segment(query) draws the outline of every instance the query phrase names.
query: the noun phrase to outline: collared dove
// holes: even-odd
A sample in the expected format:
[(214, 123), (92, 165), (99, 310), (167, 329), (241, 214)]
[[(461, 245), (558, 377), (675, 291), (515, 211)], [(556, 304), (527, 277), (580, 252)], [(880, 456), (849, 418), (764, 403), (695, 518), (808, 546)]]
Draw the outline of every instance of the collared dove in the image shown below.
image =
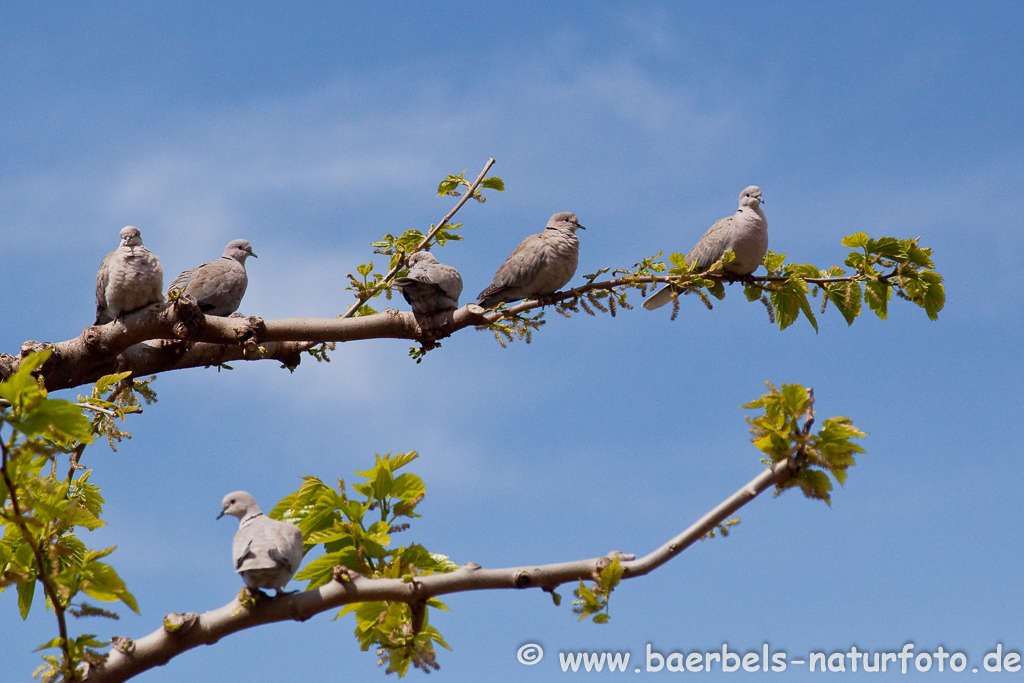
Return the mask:
[[(768, 246), (767, 220), (760, 206), (763, 202), (760, 187), (750, 185), (741, 192), (737, 212), (716, 222), (687, 254), (686, 259), (688, 267), (696, 263), (699, 270), (703, 271), (720, 259), (726, 250), (732, 250), (736, 259), (723, 267), (726, 273), (743, 276), (751, 274), (761, 263)], [(646, 310), (654, 310), (672, 301), (672, 285), (665, 285), (645, 300), (642, 305)]]
[(217, 520), (226, 515), (237, 517), (240, 523), (233, 541), (232, 556), (236, 572), (242, 575), (245, 583), (250, 589), (274, 588), (280, 596), (284, 587), (296, 572), (303, 557), (303, 540), (301, 532), (296, 525), (276, 520), (265, 516), (251, 495), (243, 491), (236, 491), (226, 495), (222, 502), (222, 510)]
[(126, 226), (120, 230), (121, 242), (117, 249), (103, 258), (97, 275), (96, 290), (96, 325), (105, 324), (116, 319), (120, 320), (123, 315), (153, 303), (162, 302), (163, 271), (158, 258), (143, 245), (140, 230), (133, 226)]
[(551, 217), (544, 231), (525, 238), (499, 268), (491, 285), (478, 295), (480, 305), (487, 308), (506, 302), (549, 296), (569, 282), (577, 269), (579, 242), (574, 231), (586, 228), (579, 224), (577, 217), (573, 212), (558, 212)]
[(244, 263), (247, 257), (258, 258), (248, 241), (243, 239), (237, 239), (228, 243), (220, 259), (207, 262), (179, 274), (171, 284), (168, 291), (178, 289), (194, 297), (203, 313), (214, 316), (228, 316), (237, 310), (245, 293), (248, 281)]
[(404, 297), (411, 306), (414, 313), (419, 316), (432, 316), (437, 313), (458, 309), (458, 300), (463, 288), (463, 282), (459, 273), (454, 267), (438, 262), (431, 252), (419, 251), (410, 256), (408, 262), (409, 269), (407, 276), (395, 279), (395, 284), (401, 288)]

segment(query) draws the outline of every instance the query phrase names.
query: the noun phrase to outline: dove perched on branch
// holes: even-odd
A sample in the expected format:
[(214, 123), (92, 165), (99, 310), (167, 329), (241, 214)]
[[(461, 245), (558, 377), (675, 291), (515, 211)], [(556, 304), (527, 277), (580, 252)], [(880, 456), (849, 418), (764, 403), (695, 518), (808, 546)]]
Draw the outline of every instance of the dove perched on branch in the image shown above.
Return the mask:
[(552, 295), (571, 280), (577, 268), (579, 243), (574, 231), (586, 228), (579, 224), (577, 217), (573, 212), (558, 212), (551, 217), (544, 231), (525, 238), (499, 268), (491, 285), (478, 295), (480, 305), (488, 309), (502, 303), (528, 298), (538, 298)]
[(463, 288), (463, 282), (459, 273), (454, 267), (438, 262), (432, 253), (420, 250), (409, 257), (407, 276), (395, 279), (395, 284), (401, 288), (405, 300), (411, 305), (414, 315), (431, 317), (437, 313), (458, 309), (458, 300)]
[[(749, 186), (742, 191), (739, 197), (739, 207), (736, 213), (717, 221), (685, 256), (688, 267), (696, 264), (700, 272), (705, 270), (723, 257), (725, 251), (730, 250), (735, 254), (735, 259), (724, 266), (724, 271), (729, 274), (743, 276), (751, 274), (760, 265), (768, 247), (767, 220), (760, 206), (763, 201), (760, 188), (756, 186)], [(642, 305), (646, 310), (654, 310), (672, 301), (672, 285), (665, 285), (645, 300)]]
[(246, 585), (251, 589), (274, 588), (280, 596), (284, 587), (296, 572), (303, 557), (303, 540), (301, 532), (296, 525), (272, 519), (264, 515), (251, 495), (243, 491), (236, 491), (226, 495), (222, 502), (222, 510), (217, 519), (229, 514), (239, 519), (239, 528), (233, 540), (232, 553), (233, 562), (236, 572), (242, 575)]
[(96, 325), (105, 324), (115, 319), (120, 320), (124, 314), (164, 300), (162, 294), (163, 272), (158, 257), (143, 246), (140, 229), (133, 226), (125, 226), (120, 232), (121, 242), (117, 249), (104, 257), (97, 274), (96, 291)]
[(171, 290), (178, 289), (196, 299), (202, 312), (214, 316), (228, 316), (237, 310), (245, 293), (248, 281), (245, 266), (246, 257), (258, 258), (248, 241), (243, 239), (237, 239), (228, 243), (220, 259), (207, 262), (179, 274), (171, 284), (168, 290), (168, 296)]

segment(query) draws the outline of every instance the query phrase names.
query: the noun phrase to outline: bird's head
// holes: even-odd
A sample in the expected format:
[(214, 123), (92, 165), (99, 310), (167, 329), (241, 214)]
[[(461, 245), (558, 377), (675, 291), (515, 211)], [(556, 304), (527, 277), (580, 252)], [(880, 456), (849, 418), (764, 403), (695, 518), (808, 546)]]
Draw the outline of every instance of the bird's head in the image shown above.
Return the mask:
[(756, 186), (748, 186), (740, 193), (739, 202), (740, 207), (747, 207), (756, 208), (764, 202), (760, 188)]
[(136, 226), (126, 226), (120, 230), (121, 246), (132, 248), (142, 246), (141, 232)]
[(243, 264), (247, 257), (259, 258), (253, 251), (251, 245), (247, 240), (241, 239), (236, 239), (228, 243), (223, 253), (223, 257), (231, 258)]
[(222, 501), (222, 510), (217, 519), (227, 515), (236, 517), (240, 520), (248, 516), (262, 513), (254, 498), (249, 493), (242, 491), (236, 491), (226, 495)]
[(428, 264), (437, 263), (437, 260), (431, 252), (421, 250), (408, 257), (407, 265), (410, 268), (420, 264)]
[(580, 224), (576, 215), (571, 212), (557, 212), (549, 220), (546, 227), (550, 229), (570, 230), (574, 232), (579, 229), (587, 229)]

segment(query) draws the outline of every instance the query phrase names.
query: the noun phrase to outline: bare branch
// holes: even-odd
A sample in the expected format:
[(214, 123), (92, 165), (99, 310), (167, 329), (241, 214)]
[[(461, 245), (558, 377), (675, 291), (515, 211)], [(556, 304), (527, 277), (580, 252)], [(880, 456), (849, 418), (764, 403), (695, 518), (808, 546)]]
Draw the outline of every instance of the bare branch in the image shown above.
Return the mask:
[(336, 570), (336, 580), (310, 591), (273, 598), (259, 598), (253, 610), (243, 609), (237, 598), (223, 607), (200, 615), (192, 613), (166, 615), (163, 627), (136, 641), (119, 637), (103, 665), (91, 668), (85, 680), (91, 683), (114, 683), (127, 680), (144, 671), (165, 664), (177, 655), (200, 645), (215, 643), (225, 636), (263, 624), (289, 620), (304, 621), (315, 615), (350, 603), (380, 601), (420, 602), (437, 595), (480, 590), (538, 588), (550, 590), (570, 581), (593, 580), (615, 555), (619, 555), (623, 568), (623, 578), (641, 577), (672, 559), (770, 486), (785, 483), (797, 469), (793, 459), (786, 459), (767, 469), (683, 532), (640, 560), (615, 552), (602, 557), (563, 563), (486, 570), (470, 562), (454, 572), (418, 577), (411, 581), (400, 579), (369, 579), (342, 568)]

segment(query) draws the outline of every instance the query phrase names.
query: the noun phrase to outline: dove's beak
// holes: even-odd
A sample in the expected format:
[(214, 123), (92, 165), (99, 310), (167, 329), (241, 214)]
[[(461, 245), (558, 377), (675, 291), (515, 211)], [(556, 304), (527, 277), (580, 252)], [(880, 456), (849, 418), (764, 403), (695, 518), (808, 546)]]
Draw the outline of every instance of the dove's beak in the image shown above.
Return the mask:
[(218, 516), (215, 518), (218, 520), (224, 516), (225, 514), (226, 513), (222, 510)]
[(258, 258), (258, 257), (255, 253), (250, 251), (249, 254), (250, 256), (254, 258)]

